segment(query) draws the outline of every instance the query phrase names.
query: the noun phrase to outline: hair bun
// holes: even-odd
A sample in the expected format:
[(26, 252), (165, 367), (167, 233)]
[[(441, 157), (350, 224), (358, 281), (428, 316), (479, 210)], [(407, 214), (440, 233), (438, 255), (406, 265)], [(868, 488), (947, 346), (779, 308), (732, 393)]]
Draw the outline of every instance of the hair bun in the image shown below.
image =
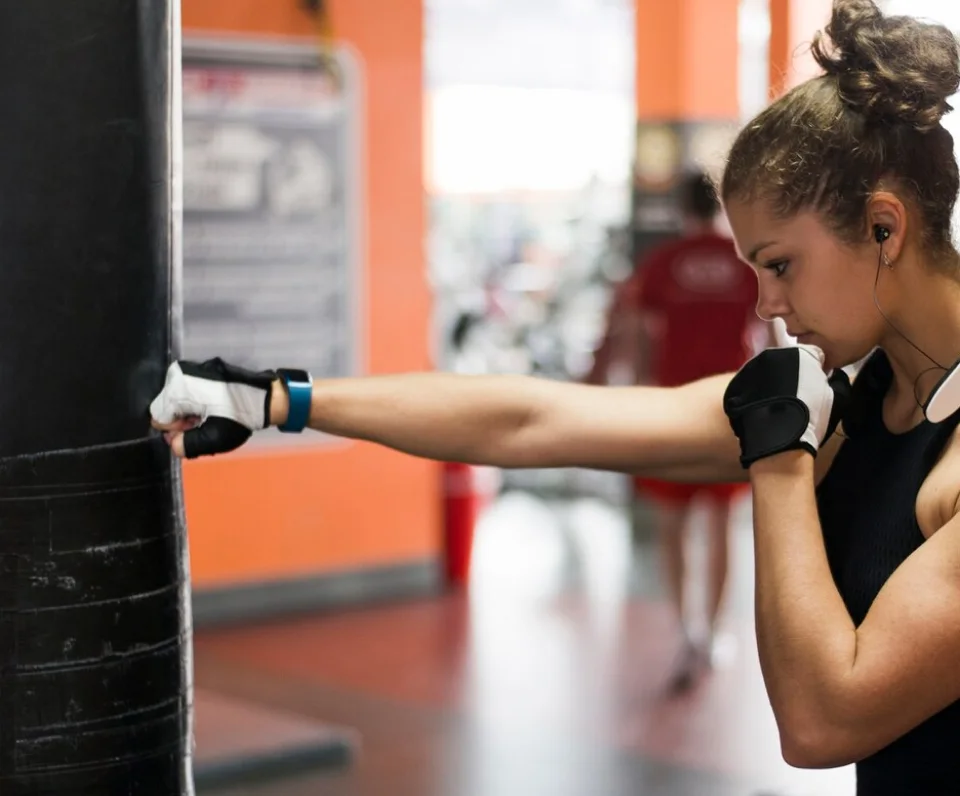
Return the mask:
[[(919, 131), (932, 130), (952, 107), (947, 101), (960, 87), (960, 54), (956, 37), (943, 25), (926, 23), (909, 16), (884, 16), (872, 0), (834, 0), (832, 17), (824, 32), (817, 32), (812, 43), (812, 55), (827, 75), (836, 78), (841, 99), (849, 108), (864, 115), (868, 122), (908, 124)], [(833, 46), (826, 46), (826, 36)]]

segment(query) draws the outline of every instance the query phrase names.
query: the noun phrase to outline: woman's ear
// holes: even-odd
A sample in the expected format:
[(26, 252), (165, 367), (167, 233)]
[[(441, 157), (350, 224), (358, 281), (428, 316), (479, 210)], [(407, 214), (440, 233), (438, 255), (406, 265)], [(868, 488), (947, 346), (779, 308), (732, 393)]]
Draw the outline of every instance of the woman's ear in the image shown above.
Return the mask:
[(905, 246), (908, 224), (908, 215), (905, 206), (895, 194), (887, 191), (878, 191), (871, 196), (867, 203), (867, 217), (870, 243), (881, 246), (887, 259), (892, 263), (900, 256)]

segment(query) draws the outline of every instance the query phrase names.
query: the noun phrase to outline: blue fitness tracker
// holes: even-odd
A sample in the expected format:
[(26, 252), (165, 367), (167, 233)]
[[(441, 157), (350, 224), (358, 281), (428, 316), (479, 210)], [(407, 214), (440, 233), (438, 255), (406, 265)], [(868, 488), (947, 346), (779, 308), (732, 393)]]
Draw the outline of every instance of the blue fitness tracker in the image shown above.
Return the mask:
[(309, 421), (312, 398), (312, 379), (309, 373), (304, 370), (282, 368), (277, 370), (277, 374), (281, 381), (288, 397), (289, 408), (286, 422), (278, 426), (279, 431), (286, 433), (299, 433), (303, 431)]

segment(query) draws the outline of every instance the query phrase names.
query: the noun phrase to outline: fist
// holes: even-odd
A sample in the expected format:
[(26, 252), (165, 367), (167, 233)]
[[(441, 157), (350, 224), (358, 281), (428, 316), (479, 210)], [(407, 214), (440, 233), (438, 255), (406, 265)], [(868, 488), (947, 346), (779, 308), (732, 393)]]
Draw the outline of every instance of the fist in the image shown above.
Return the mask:
[(152, 425), (163, 432), (174, 453), (180, 457), (192, 458), (229, 452), (243, 445), (253, 433), (269, 425), (272, 389), (276, 376), (272, 371), (254, 372), (242, 369), (216, 358), (204, 362), (178, 361), (169, 366), (163, 389), (150, 405)]
[(742, 465), (747, 468), (760, 459), (790, 450), (805, 450), (815, 457), (820, 446), (832, 435), (849, 403), (851, 387), (847, 374), (839, 369), (828, 375), (823, 371), (824, 353), (817, 347), (809, 344), (788, 347), (767, 349), (746, 363), (730, 382), (724, 395), (723, 408), (740, 443)]

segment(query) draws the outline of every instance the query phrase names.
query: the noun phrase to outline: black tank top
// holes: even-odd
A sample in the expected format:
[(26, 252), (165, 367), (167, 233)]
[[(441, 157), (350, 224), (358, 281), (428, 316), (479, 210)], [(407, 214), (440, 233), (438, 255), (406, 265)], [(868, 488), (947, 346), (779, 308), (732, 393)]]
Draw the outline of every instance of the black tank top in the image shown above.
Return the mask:
[[(906, 433), (894, 434), (887, 430), (882, 420), (882, 403), (893, 376), (887, 356), (879, 350), (870, 357), (854, 382), (854, 407), (844, 422), (846, 438), (817, 492), (818, 509), (833, 578), (856, 626), (860, 625), (881, 588), (900, 564), (925, 541), (916, 518), (915, 503), (921, 486), (960, 420), (960, 411), (938, 425), (924, 421)], [(857, 796), (954, 796), (960, 793), (960, 700), (941, 711), (893, 743), (857, 764)]]

